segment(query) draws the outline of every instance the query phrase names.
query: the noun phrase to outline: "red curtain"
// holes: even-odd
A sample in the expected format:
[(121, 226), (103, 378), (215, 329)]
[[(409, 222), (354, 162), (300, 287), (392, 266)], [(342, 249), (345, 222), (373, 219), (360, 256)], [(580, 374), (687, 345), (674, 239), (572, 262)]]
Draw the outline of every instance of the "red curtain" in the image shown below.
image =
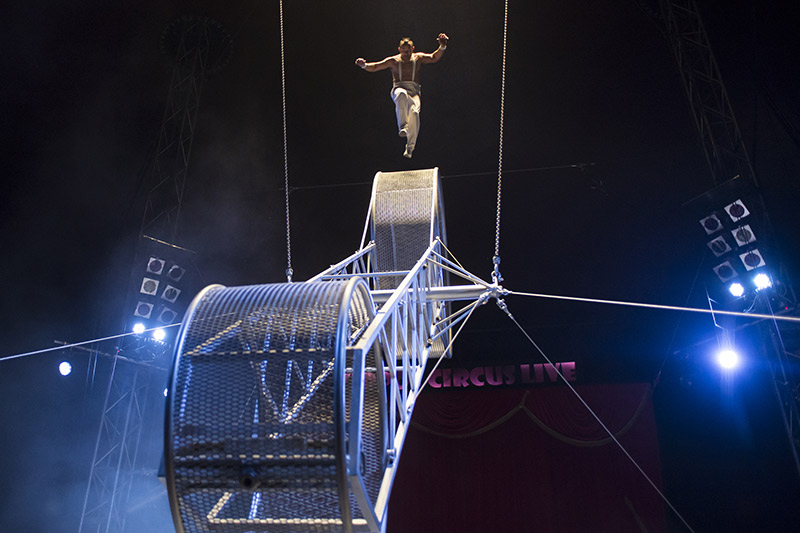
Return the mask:
[[(587, 532), (666, 531), (662, 498), (570, 389), (556, 386), (523, 390), (426, 390), (418, 401), (403, 450), (389, 506), (388, 533), (463, 532)], [(576, 390), (660, 490), (661, 479), (657, 440), (649, 386), (645, 384), (575, 386)]]

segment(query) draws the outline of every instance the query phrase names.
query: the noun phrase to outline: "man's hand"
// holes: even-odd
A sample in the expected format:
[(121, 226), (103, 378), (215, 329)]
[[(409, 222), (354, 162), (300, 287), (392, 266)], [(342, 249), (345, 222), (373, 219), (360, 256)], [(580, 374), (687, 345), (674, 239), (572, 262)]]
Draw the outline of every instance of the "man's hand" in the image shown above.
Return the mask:
[(355, 60), (355, 64), (360, 68), (364, 69), (366, 66), (366, 62), (364, 58), (358, 58)]
[(440, 46), (446, 47), (447, 46), (449, 41), (449, 37), (445, 34), (444, 33), (440, 33), (437, 38), (438, 41)]

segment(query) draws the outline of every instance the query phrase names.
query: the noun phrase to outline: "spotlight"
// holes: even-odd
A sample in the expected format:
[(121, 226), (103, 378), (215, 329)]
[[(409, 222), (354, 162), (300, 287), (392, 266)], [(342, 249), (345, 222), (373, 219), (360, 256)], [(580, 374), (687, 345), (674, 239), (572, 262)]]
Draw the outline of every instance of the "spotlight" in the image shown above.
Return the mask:
[(143, 323), (139, 322), (133, 325), (132, 331), (136, 334), (142, 334), (145, 330), (145, 326)]
[(738, 298), (744, 294), (744, 288), (742, 284), (737, 282), (733, 282), (729, 287), (729, 291), (733, 296)]
[(166, 397), (168, 396), (168, 388), (165, 388), (163, 392), (165, 398)]
[(741, 247), (756, 241), (756, 238), (749, 224), (746, 224), (735, 229), (730, 232), (734, 238), (739, 246)]
[(753, 270), (762, 266), (766, 264), (758, 249), (754, 249), (744, 253), (739, 254), (741, 260), (747, 270)]
[(729, 261), (725, 261), (725, 262), (712, 268), (716, 274), (723, 283), (737, 276), (737, 273)]
[(732, 369), (739, 365), (739, 356), (735, 351), (730, 349), (722, 350), (717, 354), (717, 363), (723, 368), (728, 369)]
[(172, 324), (175, 320), (178, 314), (174, 310), (165, 307), (159, 315), (158, 320), (163, 323), (168, 324)]
[(720, 235), (711, 241), (707, 243), (707, 245), (715, 255), (717, 257), (721, 256), (728, 252), (732, 249), (724, 237)]
[(166, 333), (164, 329), (159, 328), (155, 330), (154, 330), (152, 335), (155, 340), (159, 341), (163, 341), (166, 336)]
[(139, 301), (134, 311), (134, 315), (142, 318), (149, 319), (152, 313), (153, 309), (153, 304), (147, 302)]
[(735, 222), (741, 219), (746, 217), (750, 214), (749, 210), (745, 207), (744, 203), (739, 199), (725, 207), (725, 210), (731, 219), (731, 220)]
[(768, 288), (772, 286), (772, 282), (769, 276), (763, 272), (754, 276), (753, 280), (758, 291)]
[(146, 272), (158, 275), (162, 273), (165, 266), (165, 261), (161, 259), (151, 256), (147, 263)]
[(59, 364), (59, 373), (63, 376), (67, 376), (71, 373), (72, 369), (72, 365), (68, 362), (64, 361)]
[(700, 223), (703, 227), (707, 234), (711, 234), (717, 231), (722, 228), (721, 222), (716, 214), (712, 214), (700, 220)]
[(159, 281), (154, 279), (145, 277), (142, 281), (140, 289), (140, 293), (153, 296), (157, 295), (159, 285)]
[(171, 279), (176, 282), (180, 281), (185, 273), (185, 269), (177, 265), (172, 265), (167, 272), (167, 276)]
[(161, 298), (173, 304), (177, 299), (181, 292), (181, 290), (173, 286), (168, 284), (162, 293)]

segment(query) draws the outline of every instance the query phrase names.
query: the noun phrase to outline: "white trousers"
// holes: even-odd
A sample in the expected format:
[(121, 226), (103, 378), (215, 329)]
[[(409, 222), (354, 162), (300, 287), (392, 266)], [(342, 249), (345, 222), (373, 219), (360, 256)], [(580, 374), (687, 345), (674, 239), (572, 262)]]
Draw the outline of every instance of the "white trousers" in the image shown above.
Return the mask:
[(414, 82), (396, 82), (391, 92), (392, 101), (395, 102), (398, 131), (407, 125), (407, 148), (412, 151), (416, 143), (419, 130), (420, 120), (419, 116), (421, 108), (420, 89), (418, 84)]

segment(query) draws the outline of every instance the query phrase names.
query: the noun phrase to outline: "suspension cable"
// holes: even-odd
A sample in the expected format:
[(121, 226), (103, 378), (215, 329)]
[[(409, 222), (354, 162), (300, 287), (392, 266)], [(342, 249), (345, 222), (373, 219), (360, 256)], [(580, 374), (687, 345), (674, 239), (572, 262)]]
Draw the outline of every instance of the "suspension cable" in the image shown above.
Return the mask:
[(90, 344), (100, 343), (106, 341), (147, 333), (160, 329), (166, 329), (180, 326), (181, 322), (164, 326), (160, 326), (144, 330), (140, 333), (130, 332), (109, 336), (74, 343), (64, 344), (58, 346), (1, 357), (0, 362), (15, 359), (43, 354), (46, 353), (80, 347)]
[(498, 152), (498, 173), (496, 215), (495, 242), (493, 260), (493, 266), (492, 279), (495, 284), (499, 284), (503, 279), (499, 271), (500, 257), (499, 253), (500, 241), (501, 194), (502, 180), (502, 158), (504, 126), (504, 105), (505, 83), (507, 41), (508, 9), (508, 0), (505, 0), (504, 11), (503, 42), (502, 58), (501, 81), (500, 110), (499, 145)]
[(693, 529), (665, 495), (652, 480), (628, 451), (573, 386), (565, 377), (560, 370), (550, 359), (536, 343), (523, 327), (509, 311), (504, 301), (500, 299), (496, 301), (500, 308), (513, 322), (536, 350), (555, 371), (580, 402), (619, 448), (632, 464), (640, 473), (677, 517), (690, 532), (694, 533)]
[(487, 298), (485, 295), (480, 298), (472, 302), (459, 312), (463, 312), (467, 309), (469, 309), (467, 314), (439, 358), (425, 379), (424, 379), (417, 395), (419, 396), (438, 367), (445, 355), (450, 349), (477, 307), (484, 304)]
[(716, 309), (695, 308), (678, 306), (633, 302), (577, 297), (512, 291), (508, 291), (507, 294), (521, 296), (525, 296), (546, 299), (551, 299), (578, 302), (624, 306), (666, 310), (687, 312), (702, 313), (714, 315), (719, 315), (734, 316), (755, 319), (765, 319), (800, 323), (800, 317), (788, 316), (777, 316), (769, 314), (752, 313), (720, 310)]
[(286, 274), (288, 282), (292, 282), (293, 271), (291, 259), (290, 215), (289, 192), (288, 155), (287, 119), (286, 106), (285, 60), (284, 37), (283, 8), (283, 1), (279, 0), (280, 39), (281, 73), (283, 127), (283, 144), (284, 166), (284, 179), (286, 226), (287, 254), (287, 265)]

